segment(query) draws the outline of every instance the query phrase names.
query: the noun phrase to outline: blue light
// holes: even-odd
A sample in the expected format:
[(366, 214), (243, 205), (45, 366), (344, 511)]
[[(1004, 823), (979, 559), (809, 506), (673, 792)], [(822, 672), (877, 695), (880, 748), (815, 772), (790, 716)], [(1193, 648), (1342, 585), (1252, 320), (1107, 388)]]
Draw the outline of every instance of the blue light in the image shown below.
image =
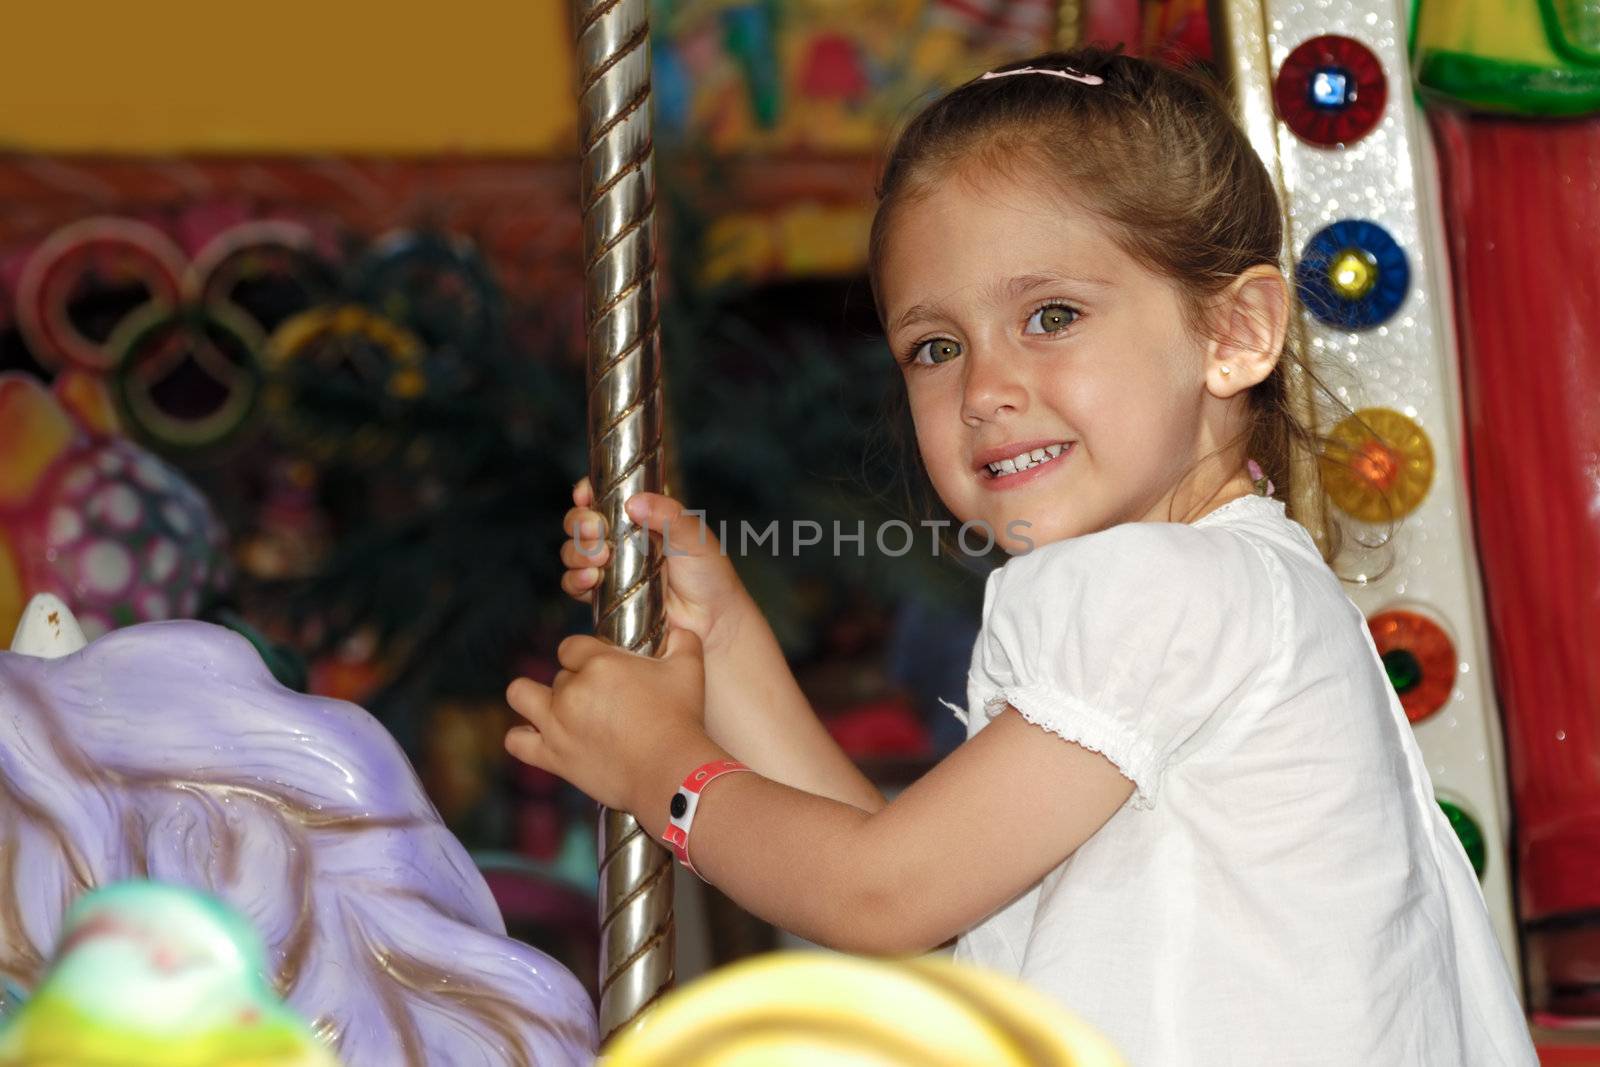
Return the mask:
[[(1410, 273), (1406, 254), (1385, 229), (1369, 220), (1348, 219), (1333, 223), (1314, 234), (1303, 248), (1296, 271), (1297, 288), (1306, 308), (1321, 321), (1336, 328), (1360, 330), (1376, 326), (1388, 320), (1404, 302), (1409, 289)], [(1351, 249), (1358, 250), (1371, 258), (1377, 272), (1376, 282), (1370, 290), (1358, 297), (1347, 296), (1333, 287), (1329, 269), (1338, 256)]]
[(1347, 70), (1335, 67), (1325, 67), (1315, 70), (1309, 86), (1309, 98), (1313, 106), (1326, 109), (1338, 109), (1348, 106), (1354, 99), (1354, 81)]

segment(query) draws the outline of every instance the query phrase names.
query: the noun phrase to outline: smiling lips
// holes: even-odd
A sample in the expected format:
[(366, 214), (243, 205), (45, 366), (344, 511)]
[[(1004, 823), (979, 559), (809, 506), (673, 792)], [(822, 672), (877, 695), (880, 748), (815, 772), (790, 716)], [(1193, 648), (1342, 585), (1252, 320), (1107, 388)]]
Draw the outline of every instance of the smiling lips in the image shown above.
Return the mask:
[(1050, 463), (1058, 458), (1071, 452), (1075, 442), (1020, 442), (991, 449), (979, 454), (974, 465), (977, 470), (985, 472), (986, 480), (993, 482), (1005, 482)]

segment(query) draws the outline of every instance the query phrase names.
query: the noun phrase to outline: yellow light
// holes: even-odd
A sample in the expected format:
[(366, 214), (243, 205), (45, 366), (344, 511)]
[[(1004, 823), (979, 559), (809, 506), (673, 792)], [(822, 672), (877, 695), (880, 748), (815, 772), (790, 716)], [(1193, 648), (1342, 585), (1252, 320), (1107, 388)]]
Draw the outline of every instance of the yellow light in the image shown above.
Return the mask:
[(1356, 300), (1366, 295), (1376, 285), (1378, 273), (1376, 259), (1369, 253), (1357, 248), (1350, 248), (1342, 251), (1335, 257), (1329, 268), (1329, 278), (1331, 286), (1342, 297), (1348, 300)]
[(1434, 455), (1428, 435), (1415, 421), (1392, 409), (1368, 408), (1356, 412), (1334, 427), (1321, 460), (1324, 486), (1331, 500), (1344, 512), (1363, 522), (1384, 523), (1402, 518), (1415, 510), (1428, 494), (1434, 471)]

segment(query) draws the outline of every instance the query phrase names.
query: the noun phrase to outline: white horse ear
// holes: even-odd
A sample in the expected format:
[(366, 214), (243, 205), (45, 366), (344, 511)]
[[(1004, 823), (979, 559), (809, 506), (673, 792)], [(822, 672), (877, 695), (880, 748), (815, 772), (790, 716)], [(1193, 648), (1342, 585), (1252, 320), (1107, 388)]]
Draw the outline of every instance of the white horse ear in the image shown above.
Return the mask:
[(83, 630), (73, 614), (63, 601), (53, 594), (41, 593), (34, 596), (25, 608), (19, 621), (11, 645), (11, 652), (42, 658), (56, 658), (70, 654), (84, 648), (87, 643)]

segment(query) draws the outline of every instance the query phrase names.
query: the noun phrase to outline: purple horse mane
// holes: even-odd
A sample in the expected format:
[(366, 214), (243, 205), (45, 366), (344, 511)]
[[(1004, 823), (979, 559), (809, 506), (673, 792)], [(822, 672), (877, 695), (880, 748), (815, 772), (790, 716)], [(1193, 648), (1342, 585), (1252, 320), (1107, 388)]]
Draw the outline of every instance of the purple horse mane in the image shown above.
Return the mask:
[(577, 980), (552, 958), (509, 937), (490, 891), (460, 842), (446, 829), (400, 749), (382, 725), (354, 704), (295, 693), (276, 683), (248, 641), (223, 628), (191, 621), (148, 623), (114, 631), (74, 652), (78, 640), (39, 654), (38, 629), (25, 641), (26, 617), (12, 652), (0, 652), (0, 977), (30, 989), (42, 974), (68, 905), (89, 889), (129, 878), (149, 878), (214, 892), (250, 918), (267, 942), (272, 983), (349, 1067), (588, 1064), (598, 1040), (592, 1002)]

